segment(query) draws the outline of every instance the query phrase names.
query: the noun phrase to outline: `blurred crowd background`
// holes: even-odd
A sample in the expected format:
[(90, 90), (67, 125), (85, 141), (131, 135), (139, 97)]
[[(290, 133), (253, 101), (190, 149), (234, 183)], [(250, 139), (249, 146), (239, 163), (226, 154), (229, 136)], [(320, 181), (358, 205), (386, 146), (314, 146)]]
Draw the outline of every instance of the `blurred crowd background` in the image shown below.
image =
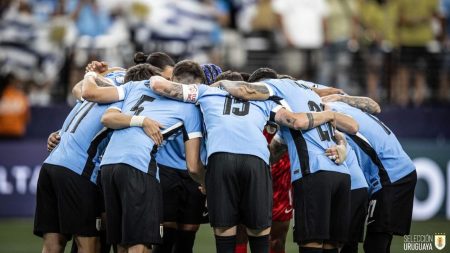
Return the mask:
[[(44, 106), (75, 103), (70, 95), (71, 87), (83, 77), (85, 64), (94, 59), (107, 61), (112, 66), (127, 67), (133, 65), (133, 56), (136, 51), (146, 52), (163, 51), (178, 60), (189, 58), (202, 63), (215, 63), (226, 69), (250, 72), (259, 67), (271, 67), (282, 73), (298, 78), (342, 88), (352, 95), (368, 95), (384, 105), (388, 104), (403, 107), (420, 107), (426, 105), (449, 104), (450, 40), (450, 0), (128, 0), (0, 0), (0, 123), (0, 134), (7, 132), (13, 122), (27, 122), (29, 106)], [(19, 137), (25, 128), (16, 127), (10, 134)], [(5, 120), (4, 115), (14, 115), (14, 120)]]

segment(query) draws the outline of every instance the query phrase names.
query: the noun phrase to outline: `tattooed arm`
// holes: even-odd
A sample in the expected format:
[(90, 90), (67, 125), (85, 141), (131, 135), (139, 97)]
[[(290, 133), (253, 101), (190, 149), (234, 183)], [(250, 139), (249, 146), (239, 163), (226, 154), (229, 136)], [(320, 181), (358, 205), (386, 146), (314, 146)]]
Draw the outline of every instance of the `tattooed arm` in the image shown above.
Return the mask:
[(219, 87), (227, 91), (231, 95), (240, 99), (249, 100), (267, 100), (271, 94), (268, 88), (264, 83), (258, 82), (254, 83), (250, 83), (242, 81), (234, 81), (223, 80), (211, 85), (214, 86)]
[(102, 103), (109, 103), (118, 101), (122, 99), (120, 96), (118, 87), (112, 86), (110, 82), (105, 78), (98, 75), (96, 76), (90, 75), (86, 75), (83, 81), (82, 92), (82, 97), (86, 100), (93, 102)]
[(368, 97), (349, 96), (347, 95), (340, 95), (334, 94), (336, 95), (331, 95), (323, 97), (322, 96), (322, 101), (325, 102), (331, 102), (338, 101), (346, 103), (354, 107), (361, 109), (361, 110), (371, 114), (377, 114), (381, 112), (381, 108), (380, 108), (379, 104), (372, 99)]
[(347, 115), (341, 113), (330, 111), (315, 112), (301, 113), (293, 113), (283, 108), (283, 109), (278, 110), (275, 116), (275, 122), (293, 129), (300, 130), (307, 130), (318, 126), (331, 121), (336, 121), (336, 127), (340, 130), (350, 134), (356, 134), (359, 129), (358, 123), (351, 117)]
[(153, 91), (158, 94), (163, 96), (177, 100), (182, 101), (196, 102), (198, 89), (196, 84), (185, 85), (180, 83), (178, 83), (167, 80), (162, 77), (158, 76), (152, 76), (150, 79), (150, 86)]

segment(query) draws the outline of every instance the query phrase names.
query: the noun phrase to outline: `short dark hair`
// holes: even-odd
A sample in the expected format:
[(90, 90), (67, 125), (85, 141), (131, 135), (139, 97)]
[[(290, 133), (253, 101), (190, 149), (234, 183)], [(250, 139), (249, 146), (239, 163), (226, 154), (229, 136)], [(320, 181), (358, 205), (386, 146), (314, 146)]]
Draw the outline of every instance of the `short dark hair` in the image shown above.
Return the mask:
[(217, 76), (215, 80), (216, 82), (222, 80), (239, 81), (244, 81), (240, 73), (236, 72), (234, 72), (229, 70), (227, 71), (223, 72), (218, 76)]
[(162, 52), (155, 52), (149, 55), (145, 54), (142, 52), (137, 52), (134, 56), (134, 62), (137, 64), (147, 63), (152, 65), (161, 69), (163, 69), (168, 66), (169, 66), (173, 67), (175, 64), (174, 60), (168, 55)]
[(155, 75), (160, 75), (160, 69), (157, 68), (149, 64), (145, 63), (143, 64), (139, 64), (129, 68), (126, 73), (124, 80), (124, 82), (146, 80)]
[(185, 84), (196, 83), (204, 83), (206, 82), (206, 78), (204, 73), (201, 67), (197, 62), (190, 60), (185, 60), (178, 62), (174, 67), (172, 76), (172, 80), (180, 82)]
[(267, 79), (277, 79), (278, 77), (278, 75), (276, 71), (270, 68), (260, 68), (256, 70), (250, 75), (248, 82), (256, 82)]

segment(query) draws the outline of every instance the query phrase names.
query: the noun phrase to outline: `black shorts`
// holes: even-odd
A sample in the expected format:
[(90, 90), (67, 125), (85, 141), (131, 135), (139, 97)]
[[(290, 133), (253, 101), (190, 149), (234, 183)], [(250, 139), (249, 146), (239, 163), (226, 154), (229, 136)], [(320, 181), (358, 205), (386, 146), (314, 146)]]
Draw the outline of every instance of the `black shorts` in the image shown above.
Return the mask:
[(219, 152), (211, 155), (208, 160), (208, 164), (206, 174), (206, 188), (210, 222), (212, 227), (231, 227), (241, 223), (251, 229), (264, 229), (271, 226), (272, 210), (272, 181), (269, 167), (263, 160), (258, 157), (250, 155), (226, 153)]
[(74, 235), (86, 237), (94, 237), (99, 235), (96, 226), (96, 218), (100, 216), (101, 211), (99, 190), (97, 186), (87, 179), (64, 167), (48, 164), (44, 164), (41, 168), (37, 185), (36, 200), (36, 207), (34, 223), (34, 234), (41, 237), (47, 233), (57, 233), (64, 234), (69, 239)]
[(197, 224), (208, 223), (208, 211), (206, 207), (206, 196), (200, 192), (199, 187), (200, 185), (194, 181), (186, 170), (181, 170), (158, 164), (160, 178), (163, 194), (163, 198), (164, 222), (176, 222), (180, 224)]
[(155, 177), (126, 164), (110, 164), (101, 167), (101, 177), (106, 209), (106, 221), (107, 241), (112, 244), (117, 244), (125, 246), (130, 246), (139, 244), (148, 245), (162, 243), (162, 192), (160, 184)]
[(399, 60), (400, 64), (409, 68), (416, 70), (422, 70), (422, 71), (426, 70), (429, 59), (429, 54), (426, 47), (425, 46), (421, 47), (419, 46), (417, 47), (403, 46), (401, 47), (400, 48), (400, 53)]
[(366, 220), (369, 196), (367, 188), (361, 188), (357, 189), (351, 190), (350, 215), (350, 221), (348, 242), (363, 242), (365, 221)]
[(315, 241), (319, 241), (338, 242), (342, 243), (347, 241), (348, 237), (350, 210), (350, 176), (347, 174), (329, 171), (319, 171), (303, 177), (293, 182), (294, 222), (294, 241), (300, 244)]
[(413, 172), (404, 177), (396, 182), (387, 185), (383, 185), (383, 188), (373, 194), (370, 198), (369, 203), (367, 223), (367, 232), (383, 232), (398, 235), (404, 235), (409, 234), (412, 216), (414, 193), (417, 177), (416, 171)]

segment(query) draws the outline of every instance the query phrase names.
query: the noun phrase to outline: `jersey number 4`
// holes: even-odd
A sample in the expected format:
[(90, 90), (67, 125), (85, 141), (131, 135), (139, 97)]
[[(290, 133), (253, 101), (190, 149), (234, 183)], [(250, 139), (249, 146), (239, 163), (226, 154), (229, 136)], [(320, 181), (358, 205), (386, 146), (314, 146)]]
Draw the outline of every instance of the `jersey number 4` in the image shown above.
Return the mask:
[(147, 101), (147, 102), (151, 102), (155, 100), (155, 98), (146, 95), (142, 95), (135, 105), (129, 110), (136, 112), (134, 114), (134, 115), (138, 115), (144, 110), (144, 106), (142, 106), (143, 103)]

